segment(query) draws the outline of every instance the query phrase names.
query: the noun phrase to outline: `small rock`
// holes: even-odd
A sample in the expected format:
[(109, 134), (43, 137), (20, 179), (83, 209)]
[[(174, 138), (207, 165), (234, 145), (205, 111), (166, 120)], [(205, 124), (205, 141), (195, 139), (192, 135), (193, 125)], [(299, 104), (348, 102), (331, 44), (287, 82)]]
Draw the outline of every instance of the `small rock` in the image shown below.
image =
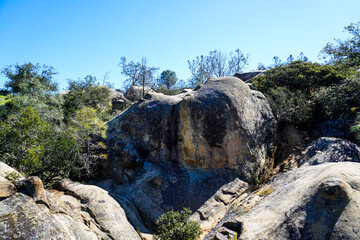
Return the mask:
[(26, 189), (30, 195), (34, 200), (37, 203), (43, 203), (47, 205), (49, 205), (45, 190), (44, 189), (43, 184), (40, 178), (36, 176), (33, 176), (26, 179)]

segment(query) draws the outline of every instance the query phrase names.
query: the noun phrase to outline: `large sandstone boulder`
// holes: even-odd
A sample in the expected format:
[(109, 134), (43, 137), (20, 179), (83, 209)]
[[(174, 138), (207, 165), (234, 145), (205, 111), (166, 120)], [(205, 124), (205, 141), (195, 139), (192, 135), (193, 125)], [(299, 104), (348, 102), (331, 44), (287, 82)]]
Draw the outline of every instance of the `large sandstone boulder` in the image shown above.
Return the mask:
[(121, 115), (110, 122), (107, 134), (107, 142), (109, 149), (110, 165), (108, 171), (123, 181), (123, 169), (135, 167), (142, 164), (145, 160), (153, 163), (176, 162), (189, 169), (228, 169), (236, 173), (243, 180), (250, 181), (253, 174), (260, 174), (264, 169), (268, 152), (270, 148), (275, 132), (275, 121), (269, 106), (264, 96), (259, 92), (250, 90), (245, 83), (234, 77), (227, 77), (215, 79), (209, 79), (205, 85), (197, 91), (171, 96), (166, 96), (162, 94), (152, 94), (151, 98), (137, 103)]
[(252, 183), (253, 176), (261, 176), (265, 171), (267, 166), (272, 166), (268, 153), (271, 149), (275, 131), (275, 121), (265, 97), (260, 93), (252, 90), (243, 82), (234, 76), (215, 79), (209, 79), (205, 85), (196, 91), (170, 96), (155, 93), (151, 94), (151, 98), (140, 101), (131, 106), (128, 110), (110, 122), (107, 134), (108, 161), (103, 166), (104, 175), (122, 184), (108, 189), (123, 206), (131, 223), (142, 231), (153, 228), (155, 220), (164, 212), (173, 209), (177, 210), (188, 206), (194, 211), (199, 208), (224, 185), (232, 181), (236, 178)]

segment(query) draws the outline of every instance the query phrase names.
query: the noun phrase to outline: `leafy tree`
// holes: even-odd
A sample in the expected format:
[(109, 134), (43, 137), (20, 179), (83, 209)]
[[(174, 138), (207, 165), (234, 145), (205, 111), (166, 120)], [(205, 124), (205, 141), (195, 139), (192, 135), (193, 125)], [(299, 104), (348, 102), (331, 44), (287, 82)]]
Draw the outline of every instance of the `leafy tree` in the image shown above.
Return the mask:
[(200, 85), (204, 83), (210, 77), (220, 77), (233, 75), (237, 72), (241, 72), (243, 68), (247, 65), (249, 56), (248, 53), (246, 56), (238, 49), (229, 54), (222, 52), (219, 50), (210, 51), (208, 56), (199, 56), (194, 60), (188, 62), (189, 69), (192, 75), (191, 81), (192, 85)]
[(196, 240), (202, 233), (200, 226), (196, 221), (189, 220), (191, 212), (188, 208), (184, 208), (183, 210), (179, 211), (170, 211), (160, 216), (156, 222), (157, 228), (157, 232), (155, 235), (155, 239), (164, 240)]
[(139, 85), (143, 87), (143, 95), (145, 95), (145, 86), (149, 86), (152, 87), (154, 86), (150, 86), (154, 83), (154, 75), (158, 68), (154, 67), (148, 67), (146, 58), (142, 58), (141, 62), (136, 62), (136, 63), (132, 61), (128, 63), (127, 62), (125, 57), (122, 57), (120, 61), (119, 65), (122, 71), (120, 72), (124, 75), (128, 77), (125, 81), (124, 84), (124, 88), (127, 89), (135, 85)]
[(6, 104), (0, 107), (0, 118), (5, 120), (8, 115), (18, 113), (23, 108), (30, 107), (38, 112), (41, 118), (42, 119), (50, 123), (59, 123), (62, 119), (62, 99), (54, 94), (57, 89), (57, 83), (53, 81), (53, 76), (56, 74), (53, 67), (49, 67), (45, 65), (41, 66), (38, 64), (34, 65), (31, 63), (25, 63), (27, 64), (10, 66), (6, 67), (2, 72), (6, 75), (9, 80), (6, 84), (7, 87), (13, 95)]
[(330, 58), (329, 63), (342, 64), (349, 67), (356, 66), (360, 65), (360, 22), (352, 23), (348, 26), (345, 27), (345, 29), (351, 36), (350, 38), (345, 40), (335, 39), (335, 44), (329, 42), (326, 46), (322, 49), (321, 54), (323, 54), (324, 59)]
[(57, 91), (57, 83), (53, 81), (53, 77), (56, 73), (53, 67), (44, 65), (40, 67), (40, 64), (33, 64), (29, 62), (22, 65), (6, 66), (1, 72), (10, 80), (5, 83), (5, 87), (9, 89), (12, 94), (20, 94), (41, 95), (48, 94)]
[(160, 76), (159, 83), (161, 85), (166, 86), (167, 89), (169, 89), (175, 85), (177, 81), (177, 77), (175, 72), (170, 70), (166, 70), (162, 72)]
[(38, 113), (29, 107), (20, 110), (18, 114), (10, 116), (7, 120), (0, 123), (0, 154), (2, 161), (18, 169), (18, 170), (27, 174), (37, 172), (42, 168), (42, 162), (41, 160), (44, 153), (44, 146), (43, 142), (50, 133), (49, 125), (39, 117)]
[(51, 124), (60, 124), (63, 120), (64, 116), (63, 115), (63, 99), (61, 96), (57, 95), (44, 97), (40, 97), (27, 94), (22, 95), (17, 95), (13, 96), (2, 106), (0, 106), (0, 119), (6, 119), (9, 115), (18, 113), (22, 109), (30, 106), (33, 110), (37, 111), (41, 119)]

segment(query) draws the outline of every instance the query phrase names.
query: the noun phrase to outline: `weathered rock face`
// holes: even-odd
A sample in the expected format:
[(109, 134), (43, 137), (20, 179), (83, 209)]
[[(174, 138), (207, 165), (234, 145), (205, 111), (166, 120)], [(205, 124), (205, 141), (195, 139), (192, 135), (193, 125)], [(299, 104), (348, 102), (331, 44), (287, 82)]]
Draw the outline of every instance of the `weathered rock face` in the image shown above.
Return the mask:
[(318, 140), (305, 149), (305, 150), (299, 161), (299, 166), (317, 165), (322, 163), (329, 162), (343, 162), (345, 161), (360, 162), (360, 148), (352, 142), (345, 140), (336, 138), (324, 137)]
[(195, 220), (199, 223), (201, 228), (203, 231), (201, 238), (205, 236), (225, 215), (234, 201), (239, 201), (238, 197), (243, 194), (248, 190), (248, 184), (236, 178), (235, 180), (222, 186), (213, 196), (209, 199), (191, 216), (191, 220)]
[[(58, 184), (63, 191), (52, 190), (51, 192), (44, 190), (40, 177), (31, 177), (26, 179), (20, 179), (20, 184), (14, 183), (20, 188), (18, 189), (8, 181), (0, 181), (0, 239), (82, 239), (86, 240), (91, 239), (140, 239), (139, 235), (127, 220), (124, 211), (121, 207), (106, 191), (95, 186), (74, 183), (68, 180), (64, 180)], [(0, 172), (5, 169), (8, 172), (16, 171), (5, 164), (0, 162)], [(2, 186), (9, 187), (11, 194), (7, 194), (3, 191)]]
[(70, 239), (97, 239), (96, 234), (90, 231), (90, 229), (80, 222), (74, 220), (67, 215), (61, 214), (54, 214), (46, 207), (42, 205), (37, 205), (32, 198), (22, 193), (16, 193), (16, 194), (4, 200), (0, 201), (0, 239)]
[(237, 232), (237, 239), (360, 239), (360, 223), (359, 219), (360, 209), (358, 202), (360, 195), (360, 163), (343, 162), (341, 163), (326, 163), (314, 166), (302, 167), (289, 172), (280, 174), (270, 183), (249, 196), (235, 206), (209, 235), (204, 239), (212, 239), (216, 235), (222, 235), (226, 237), (226, 233), (221, 229), (224, 225), (231, 230)]
[(173, 209), (177, 210), (187, 206), (194, 211), (199, 208), (224, 185), (232, 181), (237, 177), (248, 182), (252, 182), (252, 176), (256, 174), (260, 175), (266, 169), (267, 157), (275, 132), (275, 121), (265, 97), (260, 93), (252, 90), (242, 81), (233, 77), (211, 79), (199, 90), (172, 96), (154, 93), (150, 98), (136, 103), (122, 114), (110, 122), (107, 134), (107, 144), (109, 152), (107, 165), (103, 166), (105, 175), (123, 184), (108, 190), (121, 202), (132, 224), (144, 232), (153, 228), (153, 223), (164, 212)]
[(145, 88), (138, 86), (133, 86), (129, 88), (124, 95), (126, 99), (130, 100), (130, 101), (134, 102), (138, 101), (148, 94), (156, 93), (151, 89), (152, 88), (146, 87)]
[(65, 179), (60, 182), (58, 188), (65, 192), (67, 194), (76, 198), (78, 202), (76, 205), (80, 203), (81, 207), (79, 210), (89, 213), (89, 217), (84, 222), (88, 221), (90, 229), (94, 229), (98, 232), (101, 232), (105, 236), (98, 235), (101, 237), (112, 239), (126, 240), (131, 239), (141, 239), (133, 227), (128, 222), (124, 211), (118, 202), (113, 199), (108, 193), (108, 192), (96, 186), (76, 183)]
[(134, 105), (124, 113), (110, 122), (108, 132), (108, 144), (110, 151), (110, 163), (109, 172), (115, 167), (118, 179), (124, 181), (119, 173), (125, 168), (134, 168), (145, 159), (153, 163), (176, 162), (191, 169), (230, 169), (246, 181), (251, 181), (252, 174), (258, 174), (264, 169), (267, 153), (270, 147), (275, 130), (275, 121), (265, 97), (261, 93), (250, 90), (245, 83), (235, 77), (226, 77), (215, 79), (209, 79), (201, 89), (187, 94), (181, 94), (174, 96), (166, 96), (162, 94), (152, 94), (151, 98)]
[(300, 167), (286, 173), (279, 174), (269, 183), (255, 192), (242, 194), (239, 200), (213, 230), (204, 239), (226, 239), (235, 236), (239, 239), (360, 239), (360, 223), (359, 218), (360, 208), (358, 201), (360, 194), (360, 150), (358, 146), (346, 140), (340, 139), (323, 137), (308, 146), (302, 154), (297, 157)]

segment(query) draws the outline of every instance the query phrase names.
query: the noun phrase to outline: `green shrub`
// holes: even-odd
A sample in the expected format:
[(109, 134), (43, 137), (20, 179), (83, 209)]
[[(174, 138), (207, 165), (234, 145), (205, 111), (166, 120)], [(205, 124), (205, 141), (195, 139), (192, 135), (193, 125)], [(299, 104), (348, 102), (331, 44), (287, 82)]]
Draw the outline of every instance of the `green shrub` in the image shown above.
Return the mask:
[(161, 93), (163, 93), (165, 95), (175, 95), (180, 93), (182, 89), (169, 89), (164, 86), (159, 86), (156, 90), (156, 92)]
[(348, 114), (352, 114), (351, 108), (360, 107), (360, 78), (355, 75), (345, 80), (339, 84), (328, 87), (323, 87), (319, 89), (313, 93), (314, 102), (316, 103), (317, 109), (318, 114), (330, 118), (336, 118), (342, 115)]
[(337, 67), (330, 65), (322, 65), (317, 63), (305, 62), (298, 60), (285, 65), (280, 65), (275, 67), (267, 72), (265, 76), (258, 77), (253, 81), (253, 85), (257, 87), (258, 90), (265, 93), (271, 88), (286, 87), (293, 91), (294, 90), (300, 90), (309, 95), (315, 89), (321, 86), (329, 86), (347, 77), (346, 73), (341, 72)]
[(155, 239), (162, 240), (195, 240), (203, 233), (198, 222), (189, 220), (192, 211), (187, 208), (182, 209), (184, 210), (178, 211), (170, 211), (160, 216), (156, 222), (157, 228), (157, 232), (155, 235)]
[(276, 117), (279, 122), (283, 122), (290, 123), (303, 129), (308, 129), (324, 116), (328, 117), (334, 113), (330, 111), (328, 115), (323, 114), (319, 114), (318, 109), (326, 110), (333, 99), (337, 98), (338, 95), (345, 99), (338, 98), (339, 101), (335, 103), (341, 112), (344, 105), (338, 103), (347, 99), (345, 95), (354, 90), (355, 87), (347, 85), (342, 88), (338, 89), (338, 86), (342, 84), (345, 78), (348, 77), (351, 71), (340, 70), (338, 67), (330, 65), (323, 65), (316, 63), (305, 62), (298, 60), (285, 65), (279, 65), (270, 70), (263, 76), (255, 78), (252, 83), (257, 89), (265, 94)]
[(98, 161), (104, 158), (104, 147), (97, 142), (93, 140), (92, 136), (101, 136), (106, 130), (102, 121), (96, 117), (96, 111), (91, 108), (83, 108), (76, 112), (69, 124), (62, 127), (52, 125), (41, 119), (37, 111), (29, 107), (21, 109), (19, 113), (10, 115), (6, 120), (0, 122), (0, 159), (11, 166), (28, 175), (38, 175), (43, 181), (47, 182), (56, 177), (69, 177), (73, 179), (79, 179), (84, 176), (88, 176), (93, 173)]

